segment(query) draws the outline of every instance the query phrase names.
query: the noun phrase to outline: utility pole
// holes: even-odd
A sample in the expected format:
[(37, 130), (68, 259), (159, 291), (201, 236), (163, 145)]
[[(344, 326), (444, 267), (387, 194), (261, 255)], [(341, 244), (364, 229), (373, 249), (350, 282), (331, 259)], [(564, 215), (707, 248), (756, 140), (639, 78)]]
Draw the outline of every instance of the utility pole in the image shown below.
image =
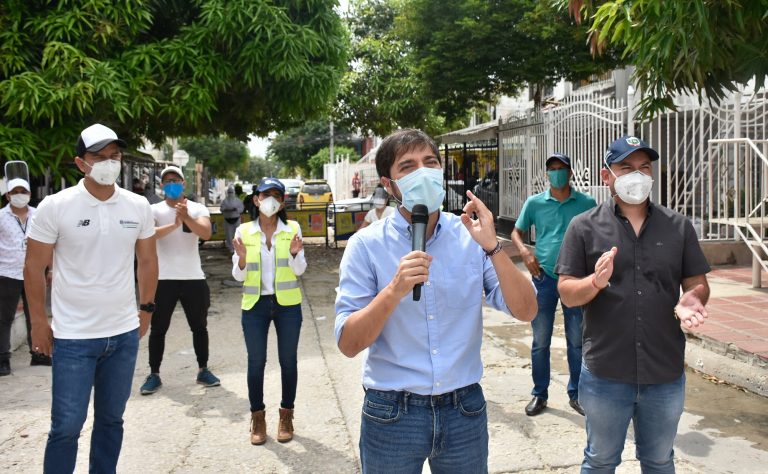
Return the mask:
[(334, 150), (334, 124), (332, 120), (330, 123), (330, 140), (329, 149), (330, 159), (330, 163), (335, 163)]

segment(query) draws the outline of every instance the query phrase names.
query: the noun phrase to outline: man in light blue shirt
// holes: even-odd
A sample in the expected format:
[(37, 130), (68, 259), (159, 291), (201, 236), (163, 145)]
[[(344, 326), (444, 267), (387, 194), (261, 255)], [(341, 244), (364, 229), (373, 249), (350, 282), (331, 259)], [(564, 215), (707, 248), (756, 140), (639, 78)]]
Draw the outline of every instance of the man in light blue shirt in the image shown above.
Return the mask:
[[(439, 212), (444, 193), (439, 152), (431, 138), (417, 130), (399, 130), (383, 140), (376, 155), (376, 164), (381, 183), (400, 204), (396, 213), (361, 230), (350, 239), (341, 264), (335, 333), (339, 349), (350, 358), (368, 348), (364, 361), (363, 382), (366, 393), (362, 413), (360, 448), (363, 473), (420, 472), (427, 459), (433, 472), (487, 472), (488, 445), (486, 403), (479, 382), (482, 375), (481, 347), (483, 294), (489, 305), (529, 322), (537, 312), (534, 288), (503, 251), (496, 237), (492, 213), (470, 191), (461, 217)], [(429, 212), (426, 235), (426, 251), (411, 251), (411, 212), (415, 204), (424, 204)], [(422, 284), (420, 300), (414, 302), (412, 292), (416, 284)]]
[[(516, 245), (537, 289), (538, 314), (531, 324), (533, 335), (531, 359), (533, 384), (532, 399), (524, 409), (528, 416), (538, 415), (547, 405), (550, 376), (550, 348), (556, 309), (559, 298), (557, 287), (558, 279), (554, 269), (568, 225), (575, 216), (596, 206), (595, 198), (577, 191), (570, 186), (572, 174), (570, 157), (560, 153), (549, 155), (545, 163), (550, 186), (546, 191), (529, 197), (524, 204), (512, 234), (511, 239)], [(570, 405), (578, 414), (585, 415), (578, 401), (578, 387), (582, 354), (582, 329), (583, 315), (580, 307), (570, 307), (562, 304), (570, 378), (567, 387)], [(523, 237), (533, 226), (536, 230), (535, 256), (523, 243)]]

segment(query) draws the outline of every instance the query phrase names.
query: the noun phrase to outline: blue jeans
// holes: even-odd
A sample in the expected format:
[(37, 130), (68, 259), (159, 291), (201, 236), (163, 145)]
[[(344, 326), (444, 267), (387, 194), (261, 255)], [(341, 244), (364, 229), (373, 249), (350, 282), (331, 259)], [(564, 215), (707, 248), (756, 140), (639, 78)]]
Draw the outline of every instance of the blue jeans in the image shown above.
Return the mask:
[(487, 473), (488, 440), (486, 402), (480, 384), (473, 384), (439, 396), (426, 396), (397, 391), (366, 390), (362, 412), (360, 449), (363, 474), (383, 473), (392, 474), (421, 473), (424, 462), (428, 460), (432, 473)]
[(123, 415), (130, 392), (139, 343), (139, 329), (111, 337), (91, 339), (54, 339), (52, 375), (52, 395), (51, 426), (45, 451), (44, 473), (72, 473), (75, 468), (79, 435), (86, 419), (92, 387), (94, 394), (94, 417), (91, 443), (89, 471), (95, 473), (115, 473), (123, 437)]
[[(548, 400), (548, 389), (550, 382), (550, 349), (555, 317), (556, 307), (560, 297), (557, 287), (558, 280), (549, 276), (542, 271), (539, 278), (531, 278), (537, 290), (538, 312), (535, 319), (531, 322), (533, 337), (531, 357), (532, 363), (532, 377), (534, 385), (531, 395)], [(578, 399), (578, 391), (582, 354), (582, 329), (583, 315), (580, 307), (568, 307), (561, 303), (564, 317), (564, 324), (567, 347), (567, 358), (569, 369), (569, 381), (567, 387), (568, 397), (573, 400)]]
[(635, 434), (636, 456), (640, 462), (642, 473), (675, 473), (673, 444), (684, 405), (685, 374), (673, 382), (661, 384), (630, 384), (610, 381), (594, 375), (583, 365), (579, 389), (579, 401), (586, 414), (587, 446), (584, 451), (584, 458), (581, 473), (613, 473), (620, 462), (629, 423), (632, 419)]
[(264, 372), (267, 359), (267, 340), (270, 323), (274, 321), (277, 335), (278, 357), (281, 369), (282, 395), (281, 408), (294, 408), (298, 375), (297, 366), (297, 352), (302, 320), (301, 305), (280, 306), (274, 295), (261, 295), (260, 299), (251, 309), (242, 311), (242, 325), (248, 356), (247, 378), (250, 407), (251, 412), (264, 410), (263, 393)]

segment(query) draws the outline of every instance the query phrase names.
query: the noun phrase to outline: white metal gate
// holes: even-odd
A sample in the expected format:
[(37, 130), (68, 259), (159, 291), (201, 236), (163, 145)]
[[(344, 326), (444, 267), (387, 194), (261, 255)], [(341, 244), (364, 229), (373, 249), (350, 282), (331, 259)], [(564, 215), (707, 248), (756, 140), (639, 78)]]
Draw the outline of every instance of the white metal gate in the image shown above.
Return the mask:
[(602, 166), (602, 158), (610, 142), (624, 134), (636, 134), (660, 152), (661, 157), (654, 169), (654, 186), (651, 199), (690, 217), (702, 240), (735, 239), (734, 228), (716, 221), (721, 212), (711, 200), (709, 166), (713, 153), (721, 148), (709, 146), (712, 140), (744, 138), (754, 140), (767, 140), (768, 100), (765, 90), (753, 91), (743, 88), (716, 107), (690, 96), (679, 96), (675, 101), (678, 110), (661, 113), (652, 122), (632, 122), (634, 97), (630, 95), (628, 105), (618, 103), (611, 98), (573, 97), (557, 107), (506, 120), (499, 125), (499, 135), (501, 179), (499, 216), (508, 219), (516, 219), (526, 198), (548, 188), (544, 161), (553, 152), (564, 153), (572, 158), (575, 188), (594, 196), (599, 203), (609, 198), (609, 190), (602, 184), (599, 172)]

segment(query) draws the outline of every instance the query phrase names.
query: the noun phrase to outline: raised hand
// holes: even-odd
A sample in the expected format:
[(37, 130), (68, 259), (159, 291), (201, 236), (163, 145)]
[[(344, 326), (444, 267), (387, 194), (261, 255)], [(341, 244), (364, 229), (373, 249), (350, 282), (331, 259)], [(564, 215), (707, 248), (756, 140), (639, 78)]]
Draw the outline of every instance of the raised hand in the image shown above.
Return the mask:
[(303, 242), (301, 238), (300, 238), (298, 234), (296, 234), (292, 240), (290, 246), (290, 251), (291, 255), (295, 257), (303, 248)]
[[(464, 206), (461, 218), (462, 222), (469, 232), (472, 237), (484, 250), (489, 251), (493, 250), (497, 243), (496, 231), (494, 223), (493, 215), (480, 199), (475, 196), (471, 191), (467, 191), (468, 203)], [(470, 217), (474, 213), (478, 217), (474, 219)]]
[(601, 289), (609, 286), (609, 281), (612, 275), (614, 267), (614, 258), (618, 250), (616, 247), (612, 247), (610, 250), (602, 254), (596, 263), (595, 268), (593, 285)]
[(246, 257), (247, 249), (245, 245), (242, 241), (240, 237), (233, 239), (232, 243), (236, 254), (237, 254), (240, 259), (244, 260)]

